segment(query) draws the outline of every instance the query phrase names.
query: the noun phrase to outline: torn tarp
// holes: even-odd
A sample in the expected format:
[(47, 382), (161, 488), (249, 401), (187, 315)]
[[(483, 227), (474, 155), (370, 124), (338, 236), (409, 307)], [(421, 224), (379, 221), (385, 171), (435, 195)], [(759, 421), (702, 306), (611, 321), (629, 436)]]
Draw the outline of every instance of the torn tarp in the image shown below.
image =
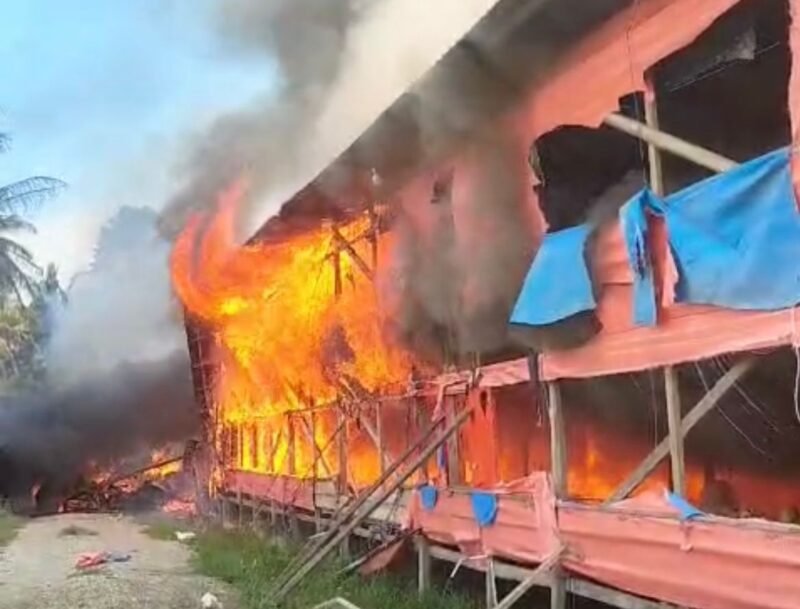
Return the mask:
[[(792, 183), (788, 149), (780, 149), (663, 198), (647, 190), (642, 191), (621, 208), (620, 219), (633, 279), (633, 320), (637, 325), (654, 326), (657, 322), (656, 289), (648, 236), (650, 214), (665, 219), (669, 248), (677, 269), (676, 302), (747, 311), (773, 311), (793, 307), (800, 302), (800, 272), (796, 269), (800, 255), (800, 223)], [(594, 310), (596, 306), (588, 269), (583, 255), (590, 228), (582, 225), (546, 236), (524, 283), (510, 321), (535, 327), (558, 323), (581, 312)]]
[(648, 212), (663, 217), (666, 221), (670, 250), (677, 266), (678, 280), (675, 293), (677, 302), (712, 305), (738, 310), (781, 310), (800, 303), (800, 274), (797, 269), (797, 261), (800, 257), (800, 223), (793, 191), (788, 149), (783, 149), (755, 159), (727, 172), (702, 181), (663, 199), (648, 191), (639, 194), (622, 208), (620, 214), (630, 261), (634, 262), (634, 311), (637, 324), (655, 325), (654, 305), (655, 300), (652, 270), (641, 266), (650, 264), (650, 257), (642, 252), (642, 244), (646, 242)]
[(511, 316), (511, 323), (533, 326), (546, 326), (582, 312), (593, 310), (596, 305), (589, 273), (583, 256), (590, 231), (589, 225), (581, 225), (546, 235), (526, 277)]

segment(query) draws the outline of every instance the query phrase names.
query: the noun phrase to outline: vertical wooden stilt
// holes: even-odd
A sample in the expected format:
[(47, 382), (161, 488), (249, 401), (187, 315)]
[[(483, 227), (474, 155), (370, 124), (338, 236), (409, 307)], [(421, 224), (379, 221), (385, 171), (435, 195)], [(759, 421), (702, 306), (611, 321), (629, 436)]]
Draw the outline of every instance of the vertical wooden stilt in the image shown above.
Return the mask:
[(494, 562), (492, 558), (489, 558), (487, 568), (485, 573), (486, 577), (486, 603), (487, 609), (493, 609), (498, 603), (497, 585), (494, 566)]
[(221, 496), (219, 500), (220, 504), (221, 521), (221, 525), (223, 529), (228, 527), (229, 523), (229, 511), (228, 502), (226, 498)]
[[(568, 472), (565, 425), (561, 392), (557, 382), (551, 380), (548, 384), (548, 409), (550, 428), (551, 452), (551, 470), (555, 494), (558, 499), (566, 499), (568, 492)], [(566, 609), (566, 580), (555, 570), (551, 586), (551, 609)]]
[(562, 499), (567, 498), (567, 461), (565, 427), (560, 389), (556, 382), (549, 382), (548, 387), (548, 407), (550, 427), (551, 453), (551, 468), (554, 490), (557, 498)]
[(681, 422), (682, 418), (680, 392), (677, 373), (672, 366), (664, 367), (666, 401), (668, 420), (670, 459), (671, 457), (672, 488), (673, 492), (684, 497), (686, 492), (684, 448), (683, 435), (681, 431)]
[(429, 541), (422, 535), (418, 535), (415, 539), (418, 559), (418, 594), (421, 596), (425, 595), (430, 589), (431, 585), (432, 567)]
[(387, 459), (384, 434), (383, 431), (382, 411), (381, 402), (379, 401), (375, 403), (376, 419), (376, 430), (379, 458), (379, 472), (382, 477), (386, 469)]
[(565, 609), (567, 593), (566, 588), (566, 580), (557, 570), (551, 586), (551, 609)]
[(296, 472), (295, 445), (296, 440), (295, 433), (294, 423), (291, 413), (286, 413), (287, 437), (287, 465), (286, 470), (289, 476), (294, 476)]
[(347, 432), (346, 415), (341, 406), (337, 410), (337, 426), (339, 429), (337, 440), (338, 456), (338, 467), (339, 469), (337, 491), (340, 499), (347, 494), (348, 470), (347, 453), (347, 440), (348, 436)]
[(350, 537), (349, 535), (344, 538), (339, 546), (339, 556), (342, 562), (348, 562), (351, 560), (352, 556), (350, 545)]
[[(460, 485), (462, 481), (461, 476), (459, 446), (459, 434), (455, 433), (447, 440), (447, 473), (448, 485), (452, 487)], [(457, 398), (453, 397), (449, 398), (445, 395), (444, 400), (444, 406), (447, 417), (447, 423), (450, 425), (457, 415), (455, 403)]]
[(242, 500), (242, 493), (241, 488), (237, 488), (236, 496), (237, 508), (237, 528), (241, 529), (243, 526), (243, 512), (244, 512)]

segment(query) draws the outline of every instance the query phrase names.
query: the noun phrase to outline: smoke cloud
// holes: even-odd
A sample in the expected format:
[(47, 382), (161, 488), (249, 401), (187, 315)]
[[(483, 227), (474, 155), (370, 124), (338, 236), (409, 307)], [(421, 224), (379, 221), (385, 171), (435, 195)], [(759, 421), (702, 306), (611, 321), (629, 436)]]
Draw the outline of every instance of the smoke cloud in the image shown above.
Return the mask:
[(18, 500), (29, 499), (33, 485), (41, 485), (40, 498), (59, 500), (72, 487), (89, 466), (103, 467), (118, 459), (186, 438), (195, 431), (196, 425), (188, 364), (184, 354), (180, 353), (156, 362), (121, 364), (105, 374), (99, 374), (67, 387), (42, 387), (23, 395), (4, 397), (0, 415), (0, 495)]
[(199, 135), (185, 161), (179, 167), (185, 184), (167, 203), (161, 219), (161, 228), (167, 236), (173, 236), (182, 228), (190, 212), (208, 208), (215, 202), (217, 194), (246, 172), (249, 182), (248, 201), (244, 201), (243, 210), (268, 191), (281, 191), (290, 182), (295, 168), (307, 164), (307, 143), (313, 135), (315, 121), (325, 101), (325, 95), (338, 72), (350, 29), (369, 4), (355, 0), (218, 0), (217, 13), (220, 34), (229, 45), (242, 51), (263, 53), (279, 60), (284, 80), (279, 96), (262, 99), (250, 107), (218, 118), (206, 132)]
[(53, 307), (51, 318), (51, 335), (45, 351), (49, 382), (60, 385), (71, 384), (92, 376), (104, 373), (127, 361), (157, 361), (186, 346), (177, 303), (171, 293), (168, 261), (171, 245), (158, 234), (156, 227), (157, 215), (151, 209), (124, 207), (101, 230), (90, 269), (76, 276), (69, 287), (67, 305)]

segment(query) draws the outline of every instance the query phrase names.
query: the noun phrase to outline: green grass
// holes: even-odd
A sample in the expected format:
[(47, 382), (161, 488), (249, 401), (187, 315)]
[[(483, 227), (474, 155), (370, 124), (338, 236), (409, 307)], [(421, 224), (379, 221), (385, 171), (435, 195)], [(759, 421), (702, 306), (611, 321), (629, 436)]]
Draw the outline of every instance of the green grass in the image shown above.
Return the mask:
[[(345, 576), (337, 575), (340, 565), (331, 562), (314, 570), (287, 598), (282, 607), (286, 609), (309, 609), (334, 597), (343, 597), (364, 609), (476, 609), (478, 605), (466, 596), (433, 590), (426, 598), (418, 599), (415, 582), (409, 577), (389, 575), (374, 576), (367, 579), (355, 575)], [(291, 559), (293, 550), (270, 544), (253, 536), (243, 536), (221, 531), (209, 531), (198, 536), (195, 546), (194, 565), (200, 573), (220, 579), (232, 585), (241, 595), (243, 606), (247, 609), (265, 609), (266, 605), (264, 599), (272, 588), (272, 582)]]
[(175, 533), (186, 529), (186, 525), (181, 526), (180, 524), (172, 521), (162, 520), (147, 523), (143, 529), (143, 533), (151, 538), (159, 540), (172, 541), (176, 540)]
[(8, 544), (15, 538), (18, 531), (21, 527), (23, 523), (22, 519), (0, 508), (0, 547)]

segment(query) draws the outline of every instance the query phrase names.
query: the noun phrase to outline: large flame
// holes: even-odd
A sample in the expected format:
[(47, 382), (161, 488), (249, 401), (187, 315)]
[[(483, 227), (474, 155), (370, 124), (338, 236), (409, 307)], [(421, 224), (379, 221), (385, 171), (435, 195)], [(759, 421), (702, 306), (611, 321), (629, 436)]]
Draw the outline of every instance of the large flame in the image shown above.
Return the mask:
[[(379, 263), (388, 255), (388, 237), (377, 238), (375, 253), (372, 249), (370, 218), (366, 215), (334, 228), (328, 224), (275, 243), (260, 242), (239, 247), (234, 244), (233, 220), (244, 186), (239, 183), (221, 195), (217, 213), (210, 219), (198, 217), (191, 220), (175, 245), (171, 262), (174, 286), (187, 310), (216, 331), (221, 373), (214, 390), (219, 425), (247, 425), (239, 435), (237, 448), (244, 469), (308, 475), (336, 473), (335, 459), (316, 457), (315, 450), (331, 455), (329, 438), (336, 424), (335, 416), (287, 417), (286, 413), (303, 413), (330, 404), (342, 397), (377, 396), (406, 383), (412, 370), (412, 357), (385, 336), (383, 315), (375, 285), (355, 261), (353, 251), (364, 266), (376, 256)], [(291, 465), (285, 461), (292, 446), (294, 455)], [(353, 252), (340, 247), (342, 236)], [(308, 440), (309, 435), (316, 437), (316, 449)]]

